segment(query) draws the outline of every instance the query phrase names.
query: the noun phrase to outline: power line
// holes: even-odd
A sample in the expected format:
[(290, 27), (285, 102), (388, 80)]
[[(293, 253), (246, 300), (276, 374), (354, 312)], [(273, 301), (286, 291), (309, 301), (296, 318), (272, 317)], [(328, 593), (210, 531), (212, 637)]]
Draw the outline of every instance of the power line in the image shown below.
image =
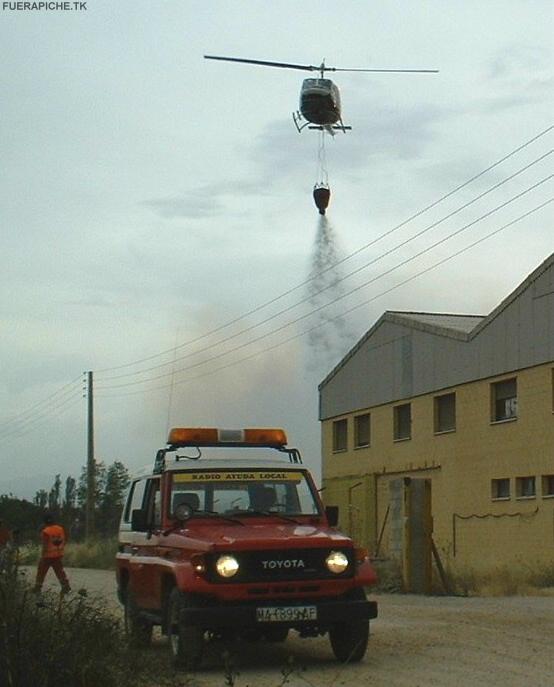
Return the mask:
[(111, 389), (128, 387), (147, 383), (193, 369), (260, 341), (295, 324), (364, 288), (372, 283), (409, 263), (445, 242), (460, 234), (481, 221), (550, 180), (554, 177), (554, 173), (529, 187), (523, 191), (497, 206), (483, 215), (458, 229), (385, 271), (345, 293), (340, 295), (328, 302), (276, 328), (269, 332), (221, 353), (217, 354), (206, 360), (163, 374), (146, 379), (111, 385), (99, 385), (97, 389)]
[(24, 416), (28, 415), (44, 404), (47, 404), (57, 396), (59, 395), (64, 396), (71, 392), (70, 387), (73, 387), (81, 379), (81, 375), (61, 387), (55, 392), (23, 411), (0, 423), (0, 433), (5, 429), (7, 429), (11, 424), (21, 422), (20, 418), (24, 418)]
[[(343, 312), (339, 315), (326, 321), (317, 324), (280, 342), (214, 369), (195, 376), (173, 382), (175, 386), (192, 382), (207, 376), (215, 374), (231, 367), (248, 361), (263, 354), (276, 349), (312, 332), (326, 324), (342, 318), (365, 306), (383, 296), (409, 283), (419, 277), (433, 270), (510, 227), (542, 209), (554, 201), (553, 197), (544, 202), (486, 235), (480, 238), (461, 249), (402, 281)], [(101, 398), (117, 398), (168, 389), (168, 385), (135, 391), (112, 394), (102, 394)]]
[[(539, 157), (454, 210), (393, 247), (342, 277), (334, 279), (333, 284), (328, 285), (271, 315), (264, 319), (226, 337), (203, 347), (202, 349), (193, 351), (172, 360), (140, 370), (107, 377), (100, 381), (108, 381), (132, 377), (169, 366), (173, 368), (176, 362), (198, 355), (237, 338), (275, 319), (317, 296), (381, 260), (416, 239), (430, 231), (484, 197), (529, 169), (551, 155), (553, 151), (551, 150)], [(173, 348), (174, 354), (178, 348)]]
[(5, 432), (0, 435), (0, 443), (3, 443), (11, 438), (17, 438), (33, 432), (45, 422), (50, 421), (64, 412), (74, 405), (76, 400), (82, 398), (81, 389), (76, 392), (45, 413), (40, 413), (36, 416), (30, 417), (19, 426)]
[(181, 344), (152, 355), (120, 365), (96, 370), (97, 374), (119, 370), (146, 362), (174, 352), (174, 351), (196, 343), (250, 316), (271, 305), (306, 285), (312, 281), (374, 245), (379, 241), (395, 232), (478, 179), (515, 155), (554, 129), (554, 125), (551, 125), (534, 136), (496, 161), (480, 172), (412, 215), (402, 222), (330, 266), (277, 296), (261, 304), (241, 315), (228, 321), (209, 331)]
[[(338, 261), (334, 264), (316, 274), (309, 277), (308, 279), (266, 302), (254, 308), (246, 313), (227, 322), (217, 327), (206, 333), (184, 343), (157, 354), (119, 366), (110, 368), (103, 368), (98, 372), (106, 372), (120, 369), (158, 358), (163, 355), (170, 353), (201, 340), (222, 330), (253, 314), (274, 303), (304, 286), (323, 274), (352, 258), (384, 238), (390, 235), (416, 218), (423, 214), (470, 184), (485, 174), (515, 155), (519, 152), (551, 131), (554, 127), (553, 125), (545, 129), (513, 150), (509, 153), (463, 183), (425, 207), (412, 215), (401, 223), (397, 225), (345, 257)], [(58, 405), (53, 405), (48, 403), (58, 395), (65, 396), (70, 393), (69, 387), (77, 382), (80, 378), (80, 376), (65, 385), (49, 396), (43, 399), (24, 411), (4, 422), (0, 423), (0, 440), (2, 437), (2, 431), (7, 429), (7, 433), (3, 436), (8, 436), (19, 431), (14, 427), (10, 428), (13, 424), (20, 429), (25, 427), (32, 419), (31, 417), (25, 417), (33, 413), (34, 410), (42, 406), (46, 406), (38, 416), (47, 419), (49, 413), (55, 412), (59, 408), (64, 406), (64, 404)], [(266, 335), (255, 340), (219, 355), (207, 361), (204, 361), (191, 367), (194, 367), (200, 364), (204, 364), (222, 356), (256, 342), (261, 339), (271, 335), (290, 325), (315, 313), (323, 308), (333, 304), (337, 298), (306, 315), (273, 331)], [(360, 271), (371, 264), (371, 262), (340, 279), (340, 281), (347, 278)], [(340, 297), (345, 297), (365, 286), (363, 285)], [(264, 323), (269, 320), (263, 322), (253, 326), (239, 333), (240, 334)], [(304, 299), (298, 303), (283, 311), (284, 312), (295, 307), (307, 299)], [(492, 190), (493, 189), (489, 189), (489, 191), (462, 207), (465, 207)], [(135, 382), (136, 383), (146, 383), (154, 380), (148, 379)], [(133, 375), (141, 374), (149, 370), (144, 370), (131, 373)], [(225, 339), (207, 348), (211, 348), (215, 345), (219, 345), (229, 339)], [(419, 235), (419, 234), (403, 242), (406, 243)], [(449, 217), (459, 211), (459, 210), (450, 213)], [(75, 395), (66, 401), (72, 400), (77, 397)], [(172, 360), (171, 363), (166, 363), (165, 365), (175, 363)], [(159, 365), (155, 368), (163, 367), (164, 365)], [(116, 388), (114, 387), (103, 387), (106, 388)], [(397, 250), (398, 246), (392, 250)], [(275, 317), (283, 313), (278, 313)], [(322, 326), (322, 322), (317, 326)], [(191, 368), (185, 368), (183, 371)], [(166, 387), (158, 387), (161, 388), (168, 388)], [(137, 393), (144, 393), (142, 391)], [(370, 282), (366, 282), (366, 285)], [(272, 350), (272, 348), (267, 350)], [(49, 410), (49, 405), (51, 406)], [(254, 354), (258, 355), (259, 353)]]

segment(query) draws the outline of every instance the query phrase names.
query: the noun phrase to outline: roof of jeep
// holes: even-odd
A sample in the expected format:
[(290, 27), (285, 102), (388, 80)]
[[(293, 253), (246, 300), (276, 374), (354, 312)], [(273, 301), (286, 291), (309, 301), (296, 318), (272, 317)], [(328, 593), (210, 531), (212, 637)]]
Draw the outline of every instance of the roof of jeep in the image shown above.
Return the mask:
[[(202, 457), (198, 459), (182, 458), (178, 460), (170, 458), (166, 458), (165, 468), (165, 472), (188, 471), (229, 470), (246, 470), (251, 469), (267, 471), (278, 470), (282, 471), (288, 469), (296, 471), (303, 471), (307, 470), (305, 465), (290, 462), (287, 457), (268, 459), (250, 457), (238, 458), (221, 456), (220, 458), (210, 458)], [(148, 465), (136, 472), (133, 476), (135, 478), (146, 477), (153, 474), (153, 465)]]

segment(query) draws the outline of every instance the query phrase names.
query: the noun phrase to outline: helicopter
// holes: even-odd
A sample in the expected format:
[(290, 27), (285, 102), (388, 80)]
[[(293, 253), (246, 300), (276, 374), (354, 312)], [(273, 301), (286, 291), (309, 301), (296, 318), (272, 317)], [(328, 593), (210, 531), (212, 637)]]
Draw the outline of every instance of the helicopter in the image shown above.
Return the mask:
[(204, 55), (205, 59), (226, 61), (282, 68), (308, 71), (321, 73), (319, 78), (308, 78), (303, 81), (300, 93), (299, 109), (291, 115), (297, 130), (300, 134), (305, 128), (325, 131), (334, 136), (337, 130), (345, 132), (353, 128), (344, 124), (342, 119), (340, 94), (338, 86), (330, 79), (324, 77), (326, 72), (366, 72), (389, 73), (438, 73), (437, 69), (385, 69), (345, 68), (329, 67), (325, 65), (325, 60), (318, 66), (287, 63), (232, 57), (209, 55)]

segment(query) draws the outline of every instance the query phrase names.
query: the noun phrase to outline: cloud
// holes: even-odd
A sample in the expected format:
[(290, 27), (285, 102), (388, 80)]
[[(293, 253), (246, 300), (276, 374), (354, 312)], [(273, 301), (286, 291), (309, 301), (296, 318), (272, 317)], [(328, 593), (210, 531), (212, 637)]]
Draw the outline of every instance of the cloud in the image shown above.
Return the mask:
[(494, 112), (512, 108), (538, 104), (548, 101), (551, 97), (554, 80), (550, 73), (551, 54), (538, 46), (524, 45), (510, 45), (497, 54), (490, 63), (486, 75), (488, 93), (482, 108), (485, 111)]
[[(367, 98), (350, 111), (347, 123), (353, 126), (353, 131), (344, 135), (339, 133), (332, 139), (326, 138), (328, 165), (334, 171), (352, 171), (366, 168), (378, 159), (388, 158), (392, 162), (399, 160), (415, 160), (423, 155), (428, 145), (436, 139), (435, 127), (453, 113), (449, 109), (433, 106), (386, 107), (377, 105)], [(283, 126), (269, 125), (262, 136), (258, 138), (252, 152), (252, 157), (259, 167), (266, 184), (290, 178), (299, 171), (304, 175), (312, 171), (317, 155), (317, 133), (305, 132), (291, 143), (291, 131)]]
[(497, 52), (495, 57), (491, 61), (487, 73), (488, 78), (495, 82), (516, 78), (521, 82), (521, 78), (529, 74), (534, 74), (543, 69), (547, 70), (550, 62), (550, 57), (546, 50), (538, 46), (530, 45), (512, 44)]
[(216, 217), (224, 214), (224, 208), (220, 200), (201, 188), (178, 196), (145, 200), (143, 204), (151, 207), (159, 215), (165, 218), (185, 218), (194, 219)]
[(178, 218), (197, 219), (204, 219), (222, 216), (228, 212), (234, 197), (240, 198), (245, 196), (254, 195), (267, 195), (267, 190), (257, 177), (256, 180), (231, 180), (224, 183), (202, 185), (192, 190), (177, 196), (145, 200), (143, 204), (152, 208), (160, 217), (172, 219)]

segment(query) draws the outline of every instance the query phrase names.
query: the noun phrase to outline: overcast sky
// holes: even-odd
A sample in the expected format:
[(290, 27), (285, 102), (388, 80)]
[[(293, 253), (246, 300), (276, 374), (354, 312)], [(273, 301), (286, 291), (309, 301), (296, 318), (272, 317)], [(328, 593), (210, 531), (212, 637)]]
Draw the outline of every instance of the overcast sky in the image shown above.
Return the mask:
[[(552, 158), (551, 130), (466, 187), (377, 242), (381, 236), (552, 126), (552, 1), (474, 0), (369, 3), (361, 0), (343, 2), (138, 0), (127, 2), (89, 0), (81, 11), (21, 11), (4, 2), (0, 14), (1, 134), (0, 235), (1, 315), (0, 365), (0, 490), (27, 496), (52, 483), (55, 473), (78, 475), (86, 457), (86, 403), (82, 396), (82, 371), (95, 371), (96, 459), (121, 460), (132, 469), (145, 465), (165, 442), (168, 426), (283, 426), (318, 475), (320, 462), (317, 384), (386, 309), (487, 314), (552, 252), (552, 204), (396, 290), (392, 287), (538, 207), (552, 196)], [(247, 314), (307, 280), (312, 264), (319, 218), (310, 194), (316, 179), (318, 132), (294, 130), (291, 114), (297, 107), (303, 72), (203, 60), (204, 53), (270, 60), (342, 67), (439, 68), (439, 75), (338, 73), (332, 77), (341, 89), (344, 120), (354, 129), (326, 141), (335, 256), (346, 259), (333, 274), (344, 280), (317, 298), (292, 307), (307, 296), (305, 285), (263, 309)], [(498, 184), (497, 188), (412, 241), (408, 240)], [(308, 312), (343, 294), (331, 311)], [(444, 237), (442, 245), (398, 266)], [(328, 320), (368, 300), (365, 305), (333, 322)]]

